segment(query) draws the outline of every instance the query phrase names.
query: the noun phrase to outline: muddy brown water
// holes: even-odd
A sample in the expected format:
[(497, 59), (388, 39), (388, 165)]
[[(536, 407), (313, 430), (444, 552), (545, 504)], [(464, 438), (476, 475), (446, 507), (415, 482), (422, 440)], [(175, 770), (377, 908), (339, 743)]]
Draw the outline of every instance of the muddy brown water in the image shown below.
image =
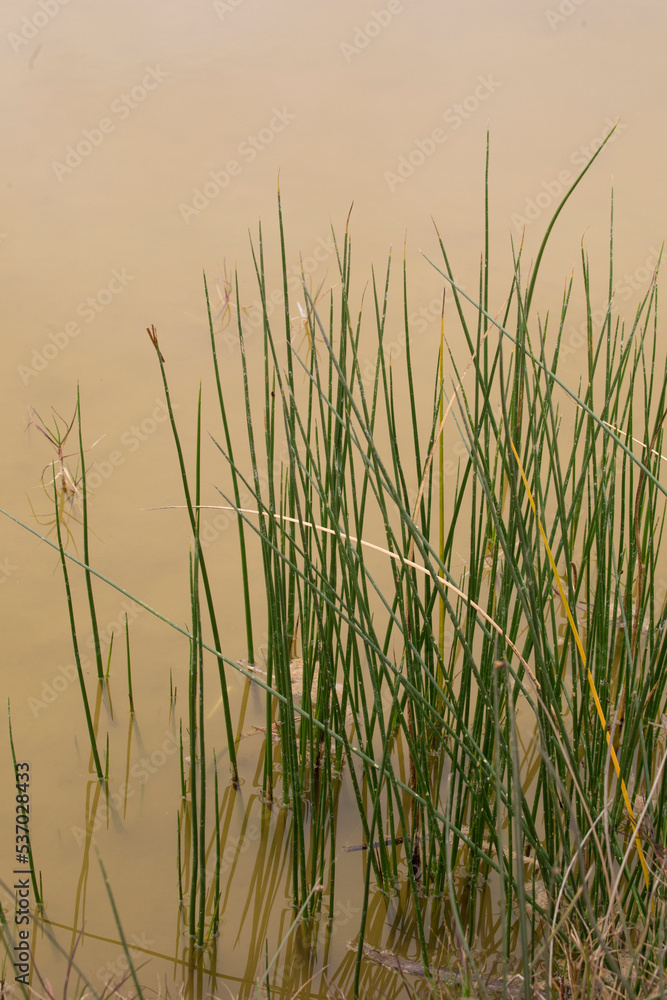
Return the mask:
[[(557, 309), (565, 277), (577, 265), (584, 232), (601, 305), (606, 287), (609, 197), (612, 174), (616, 201), (616, 305), (629, 318), (647, 288), (665, 232), (664, 7), (595, 0), (453, 4), (424, 0), (321, 3), (257, 0), (119, 3), (6, 0), (1, 10), (3, 147), (0, 253), (3, 259), (2, 353), (3, 501), (4, 508), (48, 533), (51, 512), (39, 479), (53, 456), (48, 441), (29, 422), (30, 407), (50, 422), (52, 410), (71, 418), (79, 381), (92, 492), (93, 560), (101, 571), (177, 622), (188, 619), (187, 568), (189, 534), (183, 512), (143, 510), (182, 501), (156, 361), (144, 329), (155, 323), (190, 455), (199, 380), (205, 379), (205, 423), (214, 416), (201, 271), (208, 274), (215, 308), (236, 260), (250, 334), (257, 331), (257, 303), (246, 231), (262, 219), (276, 316), (281, 310), (275, 184), (280, 170), (290, 274), (297, 275), (300, 255), (314, 290), (337, 282), (330, 225), (341, 235), (350, 205), (357, 290), (369, 279), (371, 260), (382, 271), (390, 244), (399, 262), (406, 233), (416, 368), (430, 398), (443, 284), (419, 251), (437, 259), (434, 215), (461, 281), (472, 293), (482, 241), (486, 126), (491, 128), (492, 301), (503, 302), (510, 272), (510, 242), (526, 227), (524, 257), (534, 257), (547, 219), (569, 179), (620, 117), (617, 132), (558, 224), (539, 291), (540, 302)], [(99, 733), (109, 733), (111, 781), (108, 809), (90, 780), (88, 743), (55, 553), (3, 518), (0, 536), (3, 698), (10, 698), (17, 758), (30, 764), (31, 824), (36, 864), (42, 873), (48, 915), (65, 950), (86, 925), (76, 958), (95, 984), (121, 972), (125, 963), (94, 851), (102, 855), (126, 933), (146, 983), (167, 985), (188, 978), (177, 904), (175, 848), (179, 786), (175, 736), (185, 708), (188, 645), (116, 592), (97, 587), (100, 624), (106, 640), (130, 617), (137, 716), (131, 728), (120, 657), (112, 673), (112, 703), (98, 705)], [(261, 803), (261, 736), (249, 734), (238, 746), (243, 783), (238, 793), (223, 785), (222, 805), (227, 827), (222, 918), (216, 956), (205, 959), (201, 980), (243, 995), (290, 925), (290, 815)], [(334, 925), (293, 939), (274, 969), (274, 982), (295, 989), (313, 975), (312, 992), (324, 990), (323, 972), (349, 986), (348, 942), (357, 932), (362, 854), (340, 855)], [(227, 517), (212, 512), (206, 518), (209, 551), (214, 558), (225, 652), (234, 660), (245, 655), (236, 535)], [(373, 946), (394, 949), (400, 921), (398, 901), (374, 898)], [(230, 330), (220, 334), (223, 377), (232, 409), (241, 405), (238, 353)], [(233, 710), (245, 705), (244, 729), (264, 723), (261, 693), (230, 673)], [(584, 365), (581, 311), (567, 328), (563, 373), (575, 381)], [(13, 886), (14, 812), (5, 806), (0, 821), (1, 878)], [(349, 788), (339, 803), (340, 847), (363, 839)], [(58, 981), (64, 964), (34, 927), (34, 956), (42, 973)], [(2, 727), (0, 785), (4, 804), (13, 801), (8, 733)], [(224, 759), (223, 722), (212, 700), (208, 733)], [(261, 385), (261, 338), (248, 336), (248, 364)], [(89, 688), (94, 688), (88, 630), (81, 626)], [(263, 603), (259, 558), (252, 557), (259, 617)], [(206, 483), (224, 475), (211, 450)], [(398, 325), (387, 339), (398, 361), (402, 351)], [(289, 312), (298, 330), (300, 293), (296, 285)], [(437, 942), (440, 910), (432, 905), (430, 933)], [(174, 713), (169, 704), (169, 671), (178, 690)], [(15, 893), (2, 892), (2, 905), (11, 915)]]

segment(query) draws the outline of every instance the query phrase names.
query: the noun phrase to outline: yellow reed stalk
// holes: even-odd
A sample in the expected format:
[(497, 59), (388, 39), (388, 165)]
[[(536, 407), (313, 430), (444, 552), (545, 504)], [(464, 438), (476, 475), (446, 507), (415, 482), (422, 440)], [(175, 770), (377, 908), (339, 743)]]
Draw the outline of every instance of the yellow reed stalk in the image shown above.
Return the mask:
[(562, 583), (542, 524), (537, 512), (535, 503), (520, 459), (513, 442), (510, 440), (511, 447), (521, 475), (525, 489), (535, 516), (544, 545), (568, 619), (582, 662), (587, 672), (587, 677), (599, 719), (605, 733), (610, 755), (617, 777), (620, 781), (622, 794), (634, 836), (646, 886), (649, 887), (649, 875), (647, 866), (636, 825), (626, 785), (621, 775), (619, 762), (611, 740), (611, 735), (607, 727), (607, 722), (597, 692), (592, 674), (588, 666), (584, 649), (566, 597)]

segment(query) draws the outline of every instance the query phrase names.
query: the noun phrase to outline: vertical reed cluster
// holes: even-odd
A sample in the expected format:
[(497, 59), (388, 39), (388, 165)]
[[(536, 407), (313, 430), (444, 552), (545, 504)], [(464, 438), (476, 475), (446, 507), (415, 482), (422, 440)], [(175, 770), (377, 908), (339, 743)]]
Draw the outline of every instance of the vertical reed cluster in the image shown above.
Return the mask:
[[(323, 904), (333, 916), (341, 832), (337, 826), (340, 790), (347, 781), (363, 833), (363, 905), (347, 987), (356, 998), (367, 984), (363, 943), (379, 894), (400, 890), (424, 969), (433, 973), (438, 944), (448, 937), (473, 981), (485, 886), (500, 903), (502, 987), (519, 960), (526, 974), (521, 988), (528, 999), (535, 969), (552, 984), (558, 968), (595, 985), (606, 975), (628, 996), (648, 995), (663, 960), (665, 932), (667, 635), (661, 547), (666, 491), (660, 480), (667, 385), (659, 332), (655, 278), (627, 326), (615, 313), (612, 201), (609, 271), (600, 283), (582, 246), (580, 294), (587, 335), (578, 385), (567, 385), (561, 363), (577, 292), (572, 275), (555, 316), (537, 313), (537, 283), (553, 225), (590, 162), (558, 206), (526, 280), (521, 247), (514, 249), (512, 279), (499, 309), (491, 280), (487, 147), (484, 241), (477, 296), (468, 296), (457, 282), (445, 242), (438, 233), (439, 258), (431, 262), (443, 291), (443, 317), (426, 376), (418, 365), (405, 260), (397, 283), (392, 256), (361, 298), (355, 290), (349, 224), (336, 244), (336, 283), (325, 297), (311, 295), (304, 275), (296, 330), (280, 192), (278, 248), (284, 310), (278, 325), (273, 321), (262, 227), (251, 247), (262, 312), (263, 372), (259, 381), (249, 367), (238, 275), (226, 288), (225, 308), (236, 313), (245, 419), (231, 422), (206, 283), (213, 371), (221, 424), (211, 432), (218, 449), (221, 505), (236, 512), (249, 663), (255, 661), (254, 621), (266, 620), (266, 723), (261, 778), (264, 805), (291, 812), (291, 891), (294, 908), (305, 921)], [(226, 686), (226, 659), (200, 534), (202, 397), (198, 401), (194, 477), (187, 469), (155, 326), (151, 328), (177, 453), (192, 541), (189, 567), (190, 609), (190, 648), (187, 720), (182, 730), (178, 846), (179, 898), (192, 945), (200, 951), (217, 933), (221, 894), (221, 811), (217, 760), (210, 750), (204, 709), (207, 653), (217, 665), (230, 767), (227, 801), (239, 782), (233, 714)], [(80, 665), (68, 563), (83, 567), (101, 685), (104, 675), (94, 606), (80, 412), (77, 402), (82, 473), (84, 560), (65, 552), (53, 466), (57, 538), (94, 769), (101, 783), (109, 776), (103, 770)], [(250, 579), (249, 547), (261, 553), (262, 579)], [(456, 441), (460, 458), (453, 474), (447, 457)], [(241, 506), (241, 487), (253, 497), (251, 508)], [(437, 901), (443, 924), (429, 921)], [(603, 323), (595, 319), (603, 295)], [(128, 682), (133, 710), (128, 640)]]

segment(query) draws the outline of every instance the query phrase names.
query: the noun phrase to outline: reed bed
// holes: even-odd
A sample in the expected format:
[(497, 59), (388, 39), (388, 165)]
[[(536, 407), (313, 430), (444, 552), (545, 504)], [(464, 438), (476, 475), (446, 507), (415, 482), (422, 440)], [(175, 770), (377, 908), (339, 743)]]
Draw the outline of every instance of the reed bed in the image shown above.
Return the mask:
[[(601, 326), (594, 323), (591, 266), (582, 246), (581, 273), (587, 333), (580, 383), (567, 386), (559, 364), (573, 299), (573, 276), (556, 311), (540, 316), (534, 304), (544, 253), (554, 224), (589, 163), (556, 211), (526, 279), (521, 246), (513, 250), (512, 280), (501, 307), (490, 299), (488, 147), (484, 244), (477, 296), (466, 295), (456, 279), (443, 238), (431, 263), (443, 289), (443, 326), (431, 360), (429, 397), (413, 364), (407, 267), (389, 259), (382, 274), (373, 271), (365, 302), (354, 292), (350, 227), (336, 243), (336, 285), (324, 299), (302, 290), (305, 339), (295, 338), (280, 191), (278, 209), (284, 313), (277, 325), (269, 314), (264, 239), (261, 226), (251, 248), (263, 312), (264, 373), (258, 385), (248, 369), (238, 275), (227, 287), (226, 308), (237, 327), (246, 439), (233, 438), (206, 280), (212, 365), (221, 424), (211, 430), (219, 456), (220, 505), (237, 516), (246, 617), (247, 665), (226, 658), (200, 535), (202, 430), (199, 398), (194, 473), (187, 470), (157, 331), (150, 329), (169, 410), (192, 537), (190, 564), (191, 627), (174, 626), (191, 641), (187, 737), (181, 736), (181, 808), (178, 819), (178, 899), (194, 955), (215, 941), (220, 911), (221, 804), (240, 781), (226, 671), (240, 669), (266, 691), (266, 724), (261, 773), (263, 802), (291, 814), (291, 900), (300, 920), (333, 919), (340, 843), (336, 809), (344, 782), (351, 789), (363, 832), (361, 916), (338, 986), (347, 996), (369, 995), (376, 977), (399, 969), (407, 954), (437, 995), (661, 996), (665, 946), (667, 633), (661, 555), (665, 489), (660, 481), (667, 384), (660, 342), (655, 277), (628, 325), (615, 312), (613, 200), (606, 313)], [(206, 745), (204, 691), (210, 657), (217, 667), (230, 765), (228, 776), (215, 760), (213, 796), (207, 784), (212, 756)], [(379, 894), (399, 895), (412, 935), (399, 954), (367, 942)], [(498, 954), (479, 959), (480, 919), (490, 892), (499, 925)], [(268, 639), (265, 663), (256, 664), (251, 593), (264, 592)], [(396, 283), (401, 297), (402, 362), (394, 365), (387, 352)], [(92, 565), (67, 553), (60, 530), (56, 536), (67, 586), (67, 562), (83, 567), (93, 621)], [(462, 444), (456, 475), (445, 474), (445, 441)], [(260, 546), (263, 577), (252, 581), (247, 556), (251, 545)], [(104, 783), (95, 734), (90, 732), (94, 770)], [(213, 850), (216, 877), (207, 880), (206, 862)], [(270, 982), (268, 957), (256, 974)], [(241, 487), (254, 499), (242, 508)]]

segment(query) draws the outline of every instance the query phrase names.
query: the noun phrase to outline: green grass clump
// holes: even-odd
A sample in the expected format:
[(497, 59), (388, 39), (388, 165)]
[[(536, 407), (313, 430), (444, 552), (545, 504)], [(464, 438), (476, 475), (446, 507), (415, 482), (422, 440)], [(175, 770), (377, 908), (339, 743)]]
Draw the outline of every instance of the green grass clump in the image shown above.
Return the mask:
[[(422, 918), (427, 897), (449, 896), (451, 932), (472, 960), (479, 920), (477, 886), (493, 883), (502, 902), (502, 967), (539, 968), (569, 955), (572, 938), (600, 950), (610, 971), (631, 991), (632, 979), (611, 956), (610, 929), (635, 956), (638, 927), (655, 946), (651, 916), (662, 893), (664, 736), (660, 722), (665, 703), (664, 607), (654, 599), (664, 508), (659, 469), (667, 384), (657, 359), (657, 285), (652, 282), (629, 330), (613, 314), (613, 215), (608, 308), (600, 330), (593, 329), (590, 264), (582, 248), (582, 272), (588, 333), (585, 376), (574, 390), (559, 375), (559, 358), (574, 285), (567, 284), (555, 329), (532, 313), (536, 286), (549, 235), (570, 191), (550, 224), (526, 284), (517, 250), (508, 297), (495, 317), (489, 305), (489, 259), (482, 258), (478, 302), (461, 291), (440, 238), (441, 262), (432, 264), (447, 284), (469, 359), (462, 370), (443, 336), (440, 356), (433, 358), (432, 406), (424, 419), (413, 370), (405, 266), (403, 277), (406, 398), (399, 404), (398, 375), (385, 353), (391, 268), (371, 282), (376, 358), (370, 389), (361, 372), (362, 308), (352, 305), (350, 234), (337, 246), (338, 290), (324, 307), (316, 307), (303, 280), (309, 352), (303, 356), (292, 341), (282, 216), (279, 205), (285, 305), (284, 327), (276, 331), (268, 315), (262, 232), (253, 254), (263, 313), (265, 372), (260, 435), (245, 362), (241, 310), (238, 319), (252, 478), (234, 468), (254, 498), (257, 515), (242, 514), (262, 546), (269, 629), (267, 678), (280, 695), (282, 799), (294, 809), (293, 896), (299, 906), (315, 881), (332, 886), (336, 857), (322, 850), (321, 837), (335, 845), (335, 777), (345, 759), (369, 850), (354, 986), (359, 991), (370, 878), (387, 892), (407, 879), (422, 961), (427, 970), (434, 950)], [(305, 676), (318, 676), (299, 728), (295, 727), (289, 672), (298, 623)], [(444, 482), (440, 444), (445, 428), (466, 447), (454, 488)], [(379, 579), (368, 558), (371, 540), (388, 556), (392, 586)], [(267, 738), (264, 786), (269, 795), (274, 787), (272, 744)], [(314, 819), (306, 830), (296, 816), (305, 799)], [(649, 826), (635, 826), (642, 802), (651, 802)], [(454, 377), (451, 394), (442, 375), (446, 351)], [(464, 550), (465, 571), (456, 573), (453, 556)], [(268, 482), (259, 484), (259, 461), (268, 469)], [(278, 441), (289, 457), (275, 462)]]
[[(310, 296), (304, 275), (301, 308), (306, 337), (300, 344), (294, 334), (280, 193), (278, 207), (284, 314), (277, 326), (269, 316), (263, 230), (251, 248), (261, 304), (264, 370), (258, 387), (248, 368), (238, 276), (226, 291), (229, 310), (235, 295), (246, 439), (233, 439), (208, 295), (212, 363), (221, 425), (211, 432), (220, 454), (220, 505), (235, 512), (239, 535), (249, 665), (255, 660), (254, 621), (265, 618), (268, 638), (264, 677), (225, 657), (199, 531), (201, 510), (201, 394), (199, 399), (194, 477), (188, 473), (155, 327), (150, 328), (167, 399), (193, 541), (190, 565), (191, 628), (175, 627), (190, 638), (189, 699), (181, 752), (177, 895), (194, 954), (214, 940), (221, 915), (219, 760), (215, 761), (212, 821), (204, 721), (204, 658), (212, 654), (218, 669), (230, 763), (228, 792), (238, 791), (239, 774), (226, 668), (239, 669), (266, 690), (266, 727), (260, 777), (265, 808), (280, 805), (291, 812), (291, 895), (302, 921), (334, 915), (340, 834), (336, 825), (341, 788), (351, 791), (363, 833), (363, 894), (353, 950), (340, 967), (340, 988), (349, 996), (367, 995), (374, 982), (372, 954), (387, 973), (402, 957), (368, 937), (387, 895), (398, 896), (403, 924), (413, 929), (404, 949), (437, 991), (553, 996), (567, 984), (572, 996), (659, 996), (664, 953), (667, 798), (664, 713), (667, 709), (667, 614), (659, 590), (665, 488), (659, 483), (667, 383), (660, 347), (655, 278), (627, 327), (614, 311), (613, 202), (606, 313), (599, 329), (593, 320), (591, 266), (582, 246), (581, 269), (587, 340), (580, 382), (567, 386), (560, 357), (575, 295), (571, 276), (554, 319), (536, 313), (536, 289), (552, 227), (590, 162), (556, 210), (526, 280), (521, 247), (513, 249), (512, 278), (501, 307), (491, 303), (487, 150), (484, 244), (477, 297), (466, 295), (455, 277), (444, 240), (437, 236), (438, 259), (430, 262), (443, 289), (443, 329), (430, 363), (428, 396), (410, 329), (407, 268), (402, 266), (400, 320), (395, 320), (392, 258), (381, 275), (373, 271), (367, 301), (355, 298), (349, 228), (336, 244), (337, 284), (326, 297)], [(481, 929), (492, 906), (497, 954), (479, 959)], [(461, 446), (456, 475), (447, 477), (445, 439)], [(88, 548), (82, 562), (65, 551), (58, 532), (61, 559), (84, 567), (93, 614)], [(257, 545), (263, 578), (252, 581), (247, 551)], [(400, 367), (388, 357), (398, 326), (404, 351)], [(215, 878), (207, 885), (208, 837), (214, 839)], [(249, 600), (262, 584), (264, 608)]]

